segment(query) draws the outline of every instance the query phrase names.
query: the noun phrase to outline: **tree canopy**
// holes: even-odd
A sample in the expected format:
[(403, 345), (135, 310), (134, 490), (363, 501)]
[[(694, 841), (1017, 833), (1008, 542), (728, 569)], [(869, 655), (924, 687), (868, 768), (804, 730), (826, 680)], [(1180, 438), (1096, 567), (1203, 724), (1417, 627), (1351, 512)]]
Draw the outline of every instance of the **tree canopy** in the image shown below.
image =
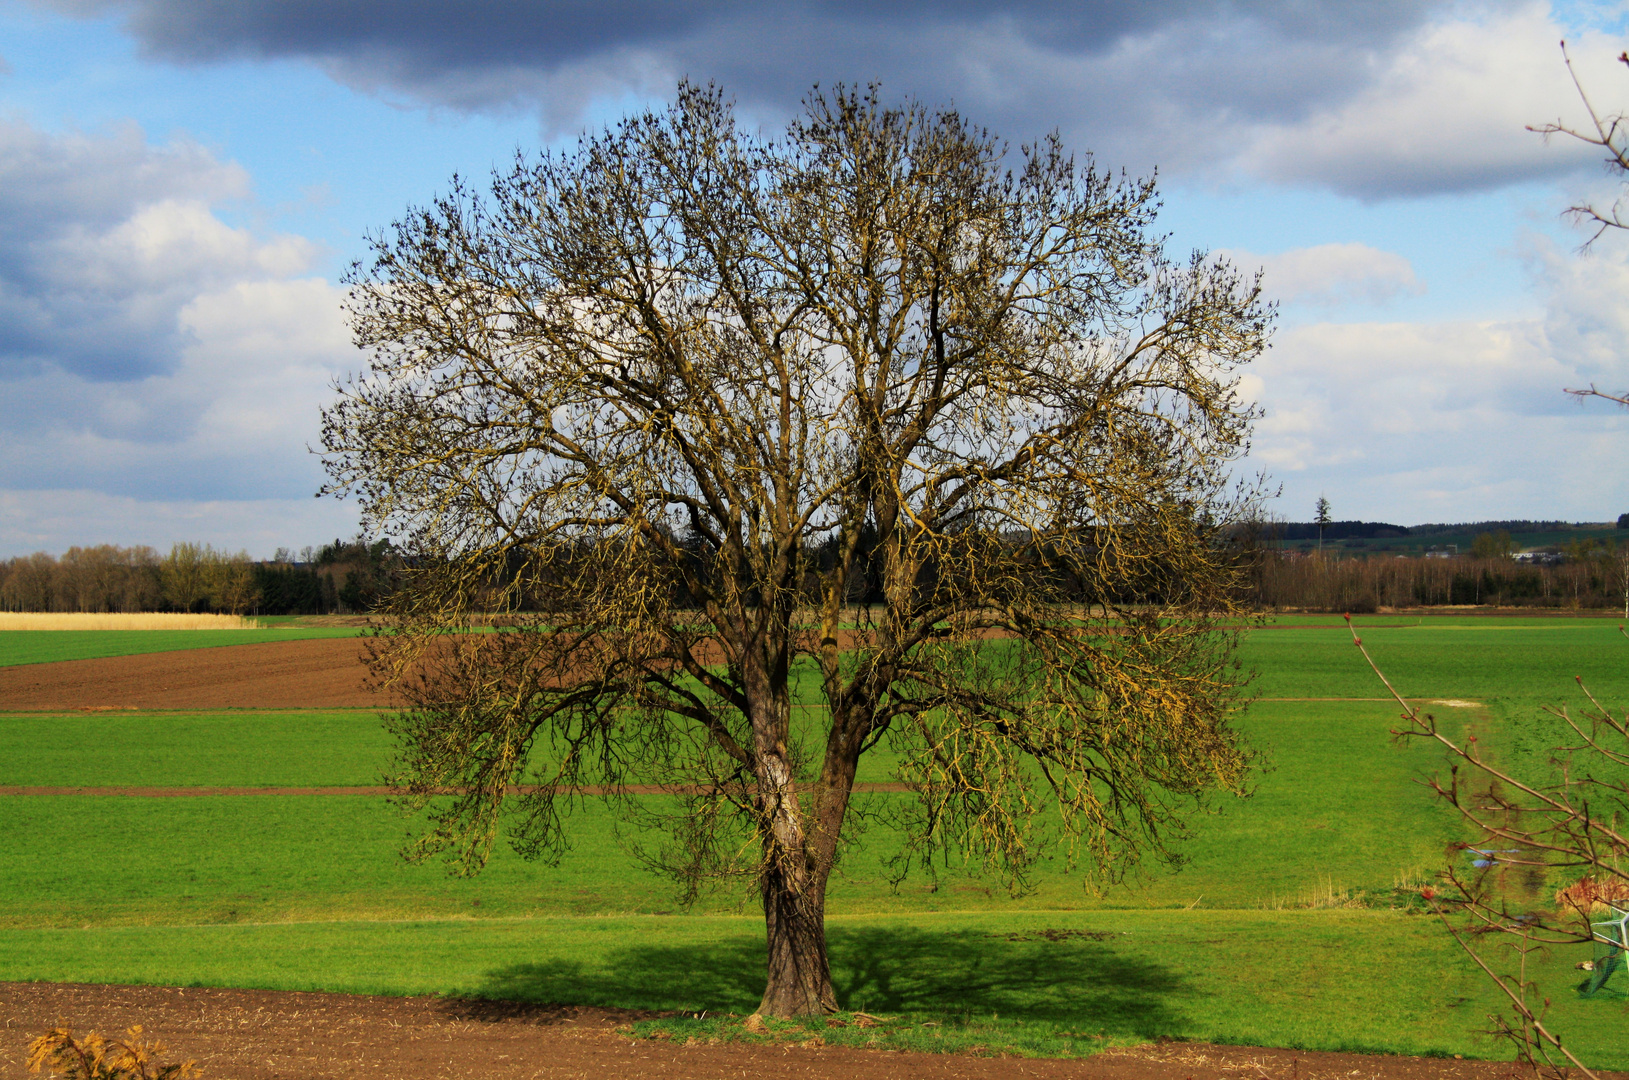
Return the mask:
[[(413, 702), (391, 721), (401, 746), (399, 790), (432, 821), (415, 854), (444, 853), (473, 873), (502, 832), (526, 855), (558, 856), (578, 800), (599, 793), (671, 838), (646, 856), (694, 888), (716, 876), (742, 875), (762, 893), (769, 940), (764, 1013), (792, 1015), (835, 1009), (822, 924), (827, 880), (840, 855), (861, 756), (886, 739), (908, 794), (873, 797), (904, 831), (912, 858), (954, 855), (1021, 882), (1035, 859), (1057, 852), (1110, 879), (1166, 844), (1209, 791), (1241, 791), (1250, 757), (1230, 725), (1240, 683), (1224, 623), (1237, 612), (1237, 570), (1227, 531), (1248, 494), (1232, 484), (1255, 412), (1237, 391), (1237, 370), (1265, 348), (1273, 315), (1256, 282), (1216, 257), (1169, 261), (1154, 227), (1157, 187), (1073, 158), (1054, 136), (1014, 151), (954, 112), (885, 104), (876, 91), (816, 90), (781, 137), (745, 131), (718, 89), (683, 85), (673, 106), (630, 118), (562, 153), (520, 159), (482, 195), (463, 182), (373, 239), (374, 259), (351, 272), (350, 319), (369, 365), (324, 413), (329, 491), (356, 495), (372, 528), (398, 537), (411, 554), (374, 662)], [(499, 612), (494, 633), (448, 633)]]

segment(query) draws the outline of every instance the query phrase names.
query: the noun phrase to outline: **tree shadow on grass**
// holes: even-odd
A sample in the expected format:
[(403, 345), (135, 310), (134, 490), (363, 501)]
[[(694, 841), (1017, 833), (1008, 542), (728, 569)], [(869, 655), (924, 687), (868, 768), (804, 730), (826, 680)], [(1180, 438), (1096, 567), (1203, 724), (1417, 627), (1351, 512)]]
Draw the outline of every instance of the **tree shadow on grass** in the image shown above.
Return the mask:
[[(929, 1014), (951, 1018), (1001, 1017), (1064, 1024), (1107, 1034), (1149, 1039), (1187, 1027), (1180, 1005), (1195, 992), (1177, 969), (1129, 952), (1111, 940), (1039, 934), (1000, 934), (971, 930), (936, 932), (915, 927), (828, 927), (833, 976), (841, 1006), (875, 1012)], [(491, 971), (472, 996), (509, 1001), (556, 1002), (621, 1009), (749, 1012), (757, 1006), (764, 984), (764, 946), (761, 934), (743, 934), (705, 945), (643, 944), (634, 939), (587, 958), (561, 958)]]

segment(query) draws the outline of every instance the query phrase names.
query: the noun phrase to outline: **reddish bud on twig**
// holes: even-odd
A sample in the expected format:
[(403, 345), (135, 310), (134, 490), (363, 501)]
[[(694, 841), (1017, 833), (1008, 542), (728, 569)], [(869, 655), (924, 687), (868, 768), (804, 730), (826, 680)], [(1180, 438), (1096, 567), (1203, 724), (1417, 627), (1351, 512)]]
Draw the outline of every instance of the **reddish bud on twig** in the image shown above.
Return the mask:
[(1359, 646), (1363, 645), (1360, 638), (1354, 638), (1354, 645)]
[(1350, 613), (1344, 613), (1343, 617), (1347, 623), (1351, 623), (1351, 617)]
[(1428, 901), (1434, 899), (1435, 893), (1433, 889), (1429, 887), (1424, 887), (1420, 889), (1420, 895)]

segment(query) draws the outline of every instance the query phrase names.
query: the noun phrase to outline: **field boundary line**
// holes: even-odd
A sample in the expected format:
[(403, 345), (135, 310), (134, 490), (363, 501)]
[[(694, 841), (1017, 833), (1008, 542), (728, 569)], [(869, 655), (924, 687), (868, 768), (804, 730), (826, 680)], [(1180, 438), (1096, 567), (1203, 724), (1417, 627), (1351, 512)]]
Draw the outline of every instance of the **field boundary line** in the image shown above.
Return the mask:
[[(0, 796), (34, 797), (43, 796), (140, 797), (331, 796), (384, 796), (392, 794), (392, 788), (378, 785), (355, 786), (140, 786), (0, 785)], [(583, 785), (562, 790), (574, 795), (599, 796), (620, 792), (633, 795), (696, 794), (703, 789), (691, 786), (625, 785), (616, 790), (602, 785)], [(908, 792), (910, 787), (901, 783), (855, 783), (855, 794)], [(541, 790), (539, 785), (514, 785), (509, 788), (509, 794), (526, 794)], [(434, 794), (459, 794), (456, 789), (437, 790)]]
[[(307, 926), (470, 924), (629, 920), (687, 920), (740, 921), (761, 932), (764, 923), (761, 915), (708, 912), (693, 913), (635, 911), (581, 914), (550, 913), (511, 915), (431, 915), (387, 918), (307, 919), (173, 923), (128, 923), (25, 926), (0, 926), (0, 934), (81, 933), (157, 930), (220, 930)], [(1189, 910), (1182, 905), (1154, 908), (1081, 908), (943, 909), (932, 911), (891, 911), (826, 915), (827, 923), (889, 919), (918, 921), (975, 917), (1005, 920), (1015, 916), (1096, 918), (1101, 916), (1162, 917)], [(1273, 910), (1249, 907), (1216, 907), (1190, 910), (1189, 915), (1247, 916), (1250, 921), (1273, 921), (1284, 916), (1359, 920), (1398, 914), (1388, 909), (1295, 909)], [(1157, 926), (1151, 932), (1163, 932)]]
[(376, 714), (397, 711), (394, 707), (365, 705), (319, 705), (306, 707), (280, 706), (265, 708), (250, 706), (209, 706), (189, 708), (144, 709), (138, 706), (85, 706), (43, 709), (0, 709), (0, 717), (84, 716), (138, 717), (191, 716), (242, 716), (276, 714), (308, 715), (334, 713)]
[(1341, 702), (1345, 701), (1358, 702), (1379, 702), (1394, 701), (1389, 697), (1261, 697), (1252, 700), (1260, 702)]

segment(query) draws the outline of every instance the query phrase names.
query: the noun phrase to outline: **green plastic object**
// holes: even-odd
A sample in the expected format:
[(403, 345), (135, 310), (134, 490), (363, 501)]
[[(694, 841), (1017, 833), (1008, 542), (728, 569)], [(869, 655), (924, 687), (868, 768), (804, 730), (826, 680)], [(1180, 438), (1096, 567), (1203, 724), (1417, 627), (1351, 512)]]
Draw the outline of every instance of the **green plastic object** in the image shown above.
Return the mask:
[(1603, 997), (1620, 998), (1629, 996), (1616, 988), (1609, 988), (1607, 984), (1614, 974), (1625, 967), (1625, 954), (1629, 947), (1629, 912), (1613, 906), (1611, 919), (1591, 923), (1594, 952), (1592, 969), (1589, 978), (1577, 988), (1581, 996), (1587, 998)]

